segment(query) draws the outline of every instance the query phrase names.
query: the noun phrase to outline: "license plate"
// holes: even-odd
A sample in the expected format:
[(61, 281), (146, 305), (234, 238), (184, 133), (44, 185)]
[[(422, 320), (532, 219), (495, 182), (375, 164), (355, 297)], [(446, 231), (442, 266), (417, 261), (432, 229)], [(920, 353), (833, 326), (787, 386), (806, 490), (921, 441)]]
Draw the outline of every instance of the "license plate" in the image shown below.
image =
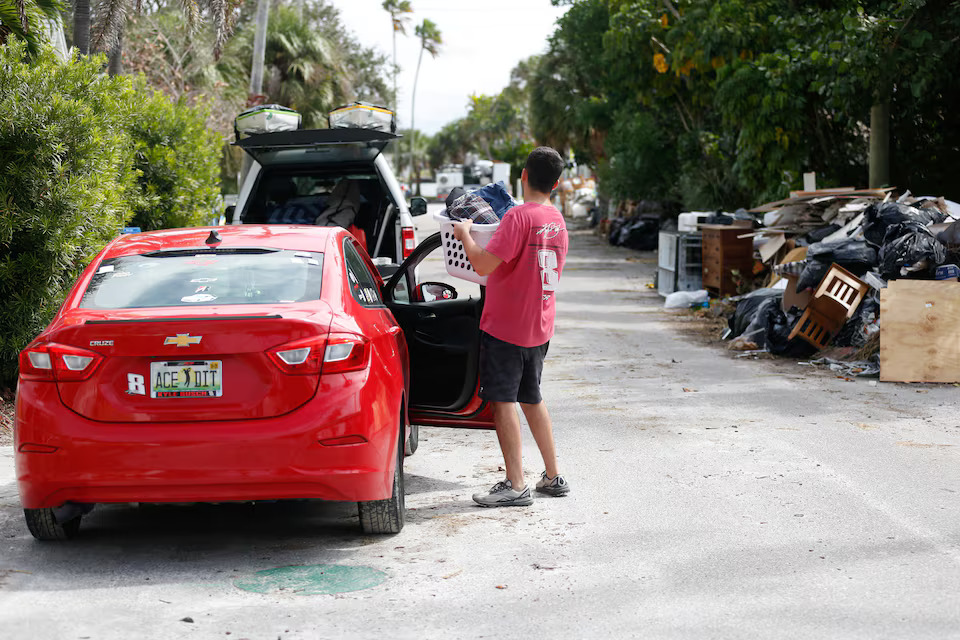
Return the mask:
[(151, 381), (151, 398), (197, 398), (222, 396), (222, 376), (223, 372), (222, 361), (163, 361), (150, 363)]

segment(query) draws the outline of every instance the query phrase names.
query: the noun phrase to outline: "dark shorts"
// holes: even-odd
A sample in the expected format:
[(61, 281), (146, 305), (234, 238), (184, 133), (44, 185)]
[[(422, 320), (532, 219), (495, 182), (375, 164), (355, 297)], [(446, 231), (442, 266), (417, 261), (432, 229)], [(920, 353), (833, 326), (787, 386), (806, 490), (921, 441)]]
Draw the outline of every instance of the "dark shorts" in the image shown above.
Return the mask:
[(480, 397), (491, 402), (520, 402), (526, 404), (537, 404), (541, 402), (540, 385), (543, 364), (550, 342), (536, 347), (521, 347), (500, 340), (481, 331), (480, 345), (479, 370)]

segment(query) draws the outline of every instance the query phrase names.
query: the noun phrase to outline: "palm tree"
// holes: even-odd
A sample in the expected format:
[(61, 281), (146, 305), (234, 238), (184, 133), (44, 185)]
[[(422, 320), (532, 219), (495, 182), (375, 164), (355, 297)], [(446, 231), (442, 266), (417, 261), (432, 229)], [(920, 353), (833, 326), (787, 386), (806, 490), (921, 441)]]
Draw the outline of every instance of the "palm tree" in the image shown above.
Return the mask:
[(73, 41), (74, 45), (81, 54), (87, 55), (89, 52), (91, 20), (90, 7), (90, 0), (74, 0), (73, 28)]
[[(97, 6), (97, 21), (91, 29), (90, 8), (90, 0), (75, 0), (74, 10), (73, 33), (74, 44), (81, 53), (86, 54), (91, 51), (104, 51), (110, 54), (110, 74), (119, 73), (122, 48), (122, 37), (127, 17), (132, 12), (139, 12), (142, 0), (100, 0)], [(215, 26), (214, 56), (218, 58), (235, 25), (239, 4), (222, 0), (181, 0), (180, 4), (190, 26), (195, 27), (201, 22), (201, 13), (207, 13)], [(11, 0), (0, 0), (5, 3)], [(47, 2), (53, 0), (41, 0)]]
[[(435, 58), (439, 53), (439, 49), (442, 42), (442, 35), (437, 25), (432, 21), (428, 19), (424, 19), (421, 25), (415, 27), (415, 33), (420, 39), (421, 45), (412, 93), (411, 114), (411, 131), (416, 131), (414, 124), (416, 91), (420, 68), (424, 51), (430, 52), (431, 57)], [(416, 178), (416, 194), (420, 196), (420, 178), (418, 172)], [(416, 152), (411, 138), (411, 160), (412, 164)]]
[(410, 18), (404, 15), (413, 11), (410, 0), (383, 0), (382, 7), (391, 15), (393, 38), (393, 84), (394, 102), (393, 107), (396, 112), (397, 106), (397, 60), (396, 37), (398, 32), (406, 36), (406, 24), (409, 22)]
[(34, 56), (39, 50), (39, 46), (44, 42), (47, 30), (42, 20), (60, 20), (60, 13), (64, 8), (58, 0), (0, 0), (0, 45), (4, 45), (11, 36), (25, 43), (29, 54)]
[[(277, 102), (298, 110), (302, 114), (306, 128), (325, 127), (327, 111), (353, 99), (353, 74), (335, 43), (326, 37), (315, 21), (305, 19), (296, 6), (280, 5), (272, 9), (269, 16), (265, 47), (263, 92), (270, 102)], [(249, 79), (254, 34), (251, 28), (240, 33), (230, 44), (230, 54), (225, 56), (221, 64), (226, 74), (234, 78), (234, 84), (241, 86)]]

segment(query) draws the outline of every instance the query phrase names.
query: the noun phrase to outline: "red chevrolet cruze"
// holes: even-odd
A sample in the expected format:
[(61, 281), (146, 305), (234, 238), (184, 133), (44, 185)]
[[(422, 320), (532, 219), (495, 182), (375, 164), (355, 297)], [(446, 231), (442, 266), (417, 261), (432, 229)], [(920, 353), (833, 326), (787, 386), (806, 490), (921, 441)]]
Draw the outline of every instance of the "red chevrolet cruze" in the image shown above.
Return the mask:
[(81, 517), (100, 502), (210, 502), (303, 499), (357, 501), (362, 530), (373, 533), (398, 532), (404, 523), (403, 454), (417, 448), (418, 425), (492, 427), (491, 410), (477, 398), (478, 326), (483, 296), (458, 299), (455, 287), (447, 282), (417, 282), (420, 264), (440, 248), (439, 233), (427, 239), (385, 284), (358, 240), (341, 228), (254, 225), (170, 230), (122, 236), (109, 244), (89, 265), (48, 327), (21, 353), (15, 424), (16, 467), (27, 526), (37, 539), (64, 539), (78, 534)]

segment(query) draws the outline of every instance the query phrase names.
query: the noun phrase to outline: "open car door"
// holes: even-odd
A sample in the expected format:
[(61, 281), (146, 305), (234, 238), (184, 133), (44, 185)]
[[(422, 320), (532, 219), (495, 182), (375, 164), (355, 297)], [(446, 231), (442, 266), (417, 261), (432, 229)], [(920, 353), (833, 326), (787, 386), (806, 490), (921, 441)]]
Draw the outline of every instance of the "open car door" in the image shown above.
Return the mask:
[(436, 233), (422, 242), (385, 285), (383, 299), (403, 331), (408, 345), (410, 364), (410, 388), (409, 411), (411, 423), (416, 425), (481, 428), (494, 428), (492, 407), (478, 397), (479, 325), (483, 304), (483, 296), (458, 297), (456, 286), (460, 280), (447, 274), (444, 265), (440, 234)]

